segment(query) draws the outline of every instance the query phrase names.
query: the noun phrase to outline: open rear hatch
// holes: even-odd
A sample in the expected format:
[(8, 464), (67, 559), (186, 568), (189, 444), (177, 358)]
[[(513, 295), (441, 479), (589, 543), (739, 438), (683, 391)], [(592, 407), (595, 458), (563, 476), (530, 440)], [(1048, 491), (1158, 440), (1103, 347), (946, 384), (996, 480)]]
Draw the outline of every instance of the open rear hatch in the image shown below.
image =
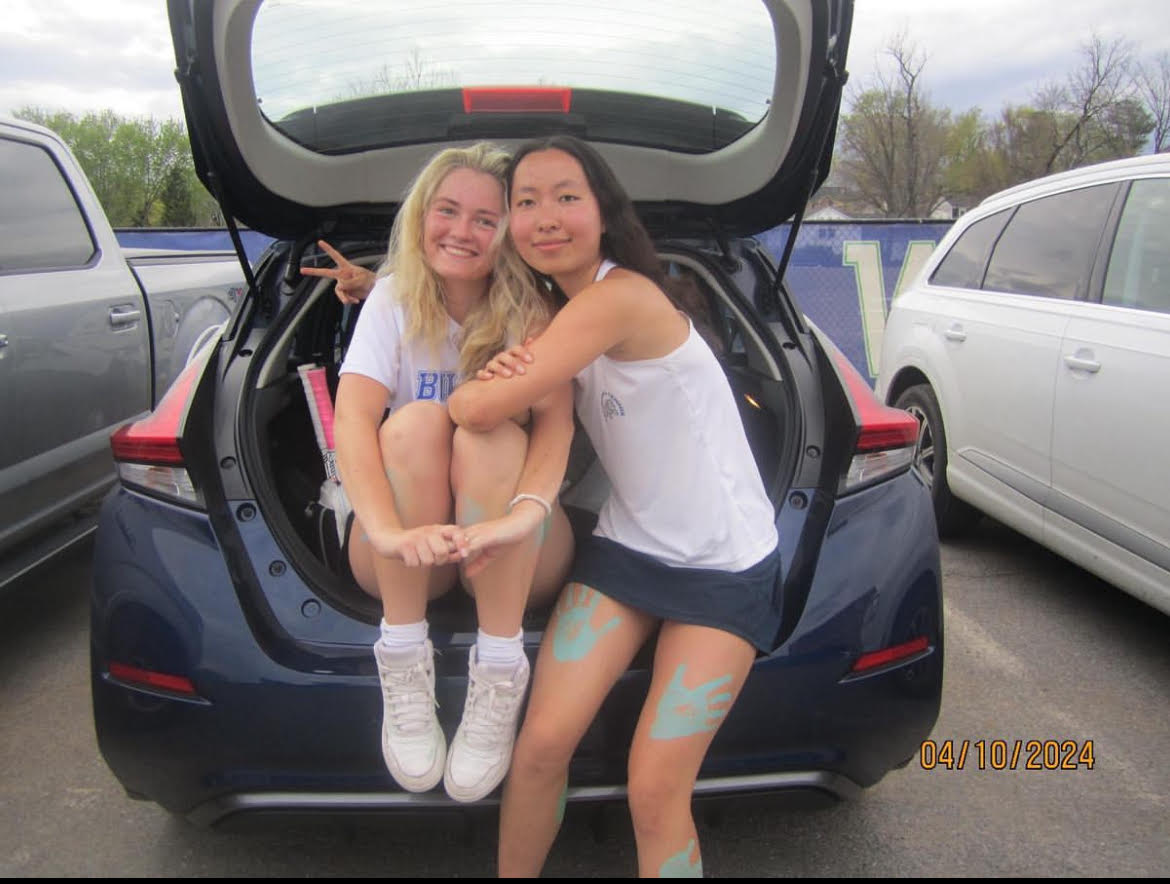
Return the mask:
[(268, 4), (255, 0), (168, 0), (180, 84), (198, 173), (232, 218), (275, 237), (297, 239), (363, 227), (393, 211), (417, 171), (441, 145), (491, 139), (509, 147), (536, 135), (565, 131), (593, 142), (610, 162), (654, 232), (721, 231), (727, 235), (756, 233), (789, 219), (829, 170), (853, 0), (736, 0), (714, 6), (704, 0), (637, 0), (588, 8), (579, 2), (493, 3), (453, 0), (447, 3), (314, 0)]
[[(310, 505), (324, 475), (297, 368), (313, 361), (335, 370), (351, 319), (320, 284), (301, 283), (296, 271), (305, 249), (322, 236), (374, 260), (413, 176), (441, 146), (489, 139), (510, 148), (533, 136), (565, 131), (592, 142), (613, 166), (652, 232), (670, 238), (699, 237), (720, 243), (727, 263), (681, 252), (679, 268), (705, 279), (712, 317), (726, 332), (724, 357), (754, 448), (775, 459), (800, 434), (792, 385), (783, 382), (779, 346), (747, 297), (765, 301), (745, 279), (763, 280), (768, 272), (727, 246), (731, 237), (759, 232), (794, 216), (829, 170), (853, 0), (736, 0), (719, 7), (689, 0), (668, 5), (632, 0), (615, 7), (585, 9), (579, 3), (389, 2), (318, 0), (264, 4), (257, 0), (168, 0), (178, 68), (197, 171), (231, 218), (291, 243), (273, 256), (288, 268), (280, 280), (267, 273), (248, 321), (224, 335), (234, 354), (254, 352), (241, 387), (241, 456), (279, 547), (301, 566), (295, 546), (314, 548), (315, 561), (297, 569), (344, 610), (376, 618), (376, 605), (328, 590), (338, 583), (327, 551), (329, 530)], [(274, 519), (268, 501), (278, 500), (286, 519)], [(770, 487), (779, 473), (760, 466)]]

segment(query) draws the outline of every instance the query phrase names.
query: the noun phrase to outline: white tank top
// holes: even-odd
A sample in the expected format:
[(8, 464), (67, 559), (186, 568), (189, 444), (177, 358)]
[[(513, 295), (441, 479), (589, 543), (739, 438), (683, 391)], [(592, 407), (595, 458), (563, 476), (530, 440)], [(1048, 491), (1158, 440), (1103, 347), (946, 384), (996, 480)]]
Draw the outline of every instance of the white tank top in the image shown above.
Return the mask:
[[(611, 482), (611, 494), (601, 508), (595, 533), (671, 565), (740, 571), (756, 563), (776, 547), (775, 514), (767, 497), (728, 382), (714, 354), (691, 324), (687, 340), (665, 357), (624, 362), (601, 355), (576, 376), (575, 395), (577, 413)], [(616, 264), (605, 260), (595, 278), (602, 279)]]

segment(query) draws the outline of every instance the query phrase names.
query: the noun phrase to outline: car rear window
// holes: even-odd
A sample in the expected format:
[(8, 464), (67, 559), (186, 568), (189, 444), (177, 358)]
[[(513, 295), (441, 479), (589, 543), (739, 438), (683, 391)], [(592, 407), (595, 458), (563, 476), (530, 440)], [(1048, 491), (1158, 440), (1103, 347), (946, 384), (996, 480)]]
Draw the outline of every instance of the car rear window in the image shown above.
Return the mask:
[(749, 0), (712, 4), (706, 0), (600, 0), (591, 4), (545, 0), (510, 2), (467, 0), (339, 4), (332, 0), (263, 3), (255, 18), (251, 58), (257, 99), (266, 118), (289, 137), (317, 152), (336, 153), (435, 140), (522, 137), (540, 134), (541, 121), (596, 141), (613, 141), (697, 153), (718, 150), (743, 135), (766, 116), (778, 62), (772, 21), (763, 3)]

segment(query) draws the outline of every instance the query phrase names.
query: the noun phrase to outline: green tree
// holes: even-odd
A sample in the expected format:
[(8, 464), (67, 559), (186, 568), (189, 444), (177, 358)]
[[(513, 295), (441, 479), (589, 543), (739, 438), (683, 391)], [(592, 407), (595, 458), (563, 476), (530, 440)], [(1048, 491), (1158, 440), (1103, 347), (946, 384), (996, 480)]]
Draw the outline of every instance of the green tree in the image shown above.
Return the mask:
[(179, 165), (173, 165), (168, 172), (161, 196), (163, 207), (161, 225), (167, 227), (182, 227), (195, 226), (194, 209), (190, 187), (184, 169)]
[[(72, 150), (90, 181), (112, 225), (116, 227), (140, 227), (168, 223), (165, 218), (177, 211), (195, 223), (200, 221), (196, 206), (208, 217), (216, 214), (208, 209), (209, 199), (194, 174), (188, 139), (183, 124), (175, 120), (159, 121), (152, 118), (124, 118), (110, 110), (78, 116), (67, 112), (50, 112), (33, 106), (18, 110), (15, 116), (46, 126), (59, 134)], [(186, 198), (179, 195), (184, 185), (188, 191)]]

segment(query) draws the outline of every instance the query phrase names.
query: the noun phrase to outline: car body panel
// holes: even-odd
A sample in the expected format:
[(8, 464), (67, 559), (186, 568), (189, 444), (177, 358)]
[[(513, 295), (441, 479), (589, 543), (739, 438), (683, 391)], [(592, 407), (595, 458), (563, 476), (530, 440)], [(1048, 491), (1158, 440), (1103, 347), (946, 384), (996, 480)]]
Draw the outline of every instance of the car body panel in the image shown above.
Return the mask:
[[(92, 623), (94, 709), (99, 745), (108, 764), (127, 789), (204, 823), (248, 807), (252, 796), (264, 810), (312, 805), (321, 810), (456, 806), (443, 795), (407, 796), (397, 790), (383, 767), (377, 735), (382, 708), (370, 648), (377, 626), (360, 624), (365, 640), (360, 671), (339, 672), (323, 660), (297, 667), (279, 662), (263, 649), (208, 516), (118, 488), (106, 498), (96, 544)], [(698, 791), (712, 787), (712, 780), (730, 776), (740, 791), (811, 788), (842, 794), (875, 783), (891, 768), (911, 757), (937, 717), (942, 674), (941, 574), (928, 495), (914, 473), (852, 495), (835, 508), (802, 619), (785, 645), (758, 660), (703, 765)], [(570, 786), (582, 797), (621, 797), (627, 749), (648, 684), (648, 672), (636, 665), (614, 688), (574, 759)], [(474, 634), (439, 635), (436, 695), (444, 728), (453, 733), (466, 687), (466, 655)], [(932, 636), (928, 651), (898, 665), (857, 678), (848, 671), (859, 649), (879, 648), (919, 632)], [(199, 696), (184, 698), (119, 682), (104, 667), (110, 658), (192, 679)], [(289, 570), (287, 596), (301, 601), (304, 618), (320, 616), (319, 597)], [(861, 582), (849, 560), (874, 546), (875, 569)], [(904, 556), (878, 555), (889, 530), (905, 544)], [(528, 634), (525, 641), (533, 657), (539, 635)]]
[[(927, 382), (937, 395), (947, 438), (947, 482), (953, 494), (1160, 609), (1170, 613), (1170, 475), (1163, 467), (1170, 417), (1158, 403), (1170, 379), (1170, 302), (1165, 300), (1165, 230), (1170, 229), (1170, 160), (1161, 155), (1106, 163), (1045, 178), (993, 196), (959, 220), (939, 244), (927, 264), (891, 307), (876, 390), (883, 401), (892, 401), (910, 385)], [(986, 218), (1069, 194), (1088, 194), (1093, 187), (1113, 205), (1085, 236), (1095, 246), (1086, 270), (1078, 275), (1080, 294), (1072, 299), (937, 285), (930, 280), (965, 234)], [(1024, 352), (1002, 344), (976, 353), (945, 345), (935, 332), (952, 328), (959, 313), (965, 327), (995, 326), (997, 338), (1019, 341), (1028, 329), (1043, 331), (1043, 357), (1029, 361)], [(1027, 481), (1002, 461), (1006, 455), (986, 457), (972, 438), (1017, 435), (1021, 424), (1038, 444), (1030, 448), (1033, 468)], [(1127, 228), (1121, 226), (1141, 185), (1143, 219)]]
[[(89, 254), (59, 263), (51, 254), (29, 266), (0, 268), (0, 333), (5, 339), (0, 351), (0, 410), (7, 424), (0, 438), (0, 548), (11, 548), (39, 528), (110, 485), (114, 477), (108, 442), (109, 433), (122, 423), (151, 408), (150, 329), (141, 292), (91, 190), (74, 182), (85, 182), (84, 174), (62, 141), (43, 127), (0, 119), (0, 145), (10, 172), (21, 177), (10, 184), (34, 190), (26, 197), (11, 197), (16, 205), (41, 205), (54, 210), (53, 228), (64, 231), (69, 224), (90, 240)], [(21, 230), (2, 224), (8, 246), (19, 256)], [(38, 241), (48, 232), (38, 227)]]

